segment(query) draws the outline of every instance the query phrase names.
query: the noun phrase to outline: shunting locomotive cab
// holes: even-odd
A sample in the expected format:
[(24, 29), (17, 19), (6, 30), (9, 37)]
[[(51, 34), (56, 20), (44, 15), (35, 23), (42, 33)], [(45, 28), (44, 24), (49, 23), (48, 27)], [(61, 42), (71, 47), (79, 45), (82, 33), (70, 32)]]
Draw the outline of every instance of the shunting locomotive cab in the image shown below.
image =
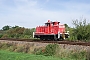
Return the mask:
[(40, 38), (42, 40), (59, 40), (63, 39), (68, 38), (69, 34), (68, 32), (65, 32), (65, 28), (64, 24), (59, 24), (61, 23), (56, 21), (54, 22), (53, 22), (49, 20), (48, 20), (47, 24), (46, 22), (44, 26), (38, 26), (37, 25), (36, 30), (33, 34), (33, 37), (36, 38)]

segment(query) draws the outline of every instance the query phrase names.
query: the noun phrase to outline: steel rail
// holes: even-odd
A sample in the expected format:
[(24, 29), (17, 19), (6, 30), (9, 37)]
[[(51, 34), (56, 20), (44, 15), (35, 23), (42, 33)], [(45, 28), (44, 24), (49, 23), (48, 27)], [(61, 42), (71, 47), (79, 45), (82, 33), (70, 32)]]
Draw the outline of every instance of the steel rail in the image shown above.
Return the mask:
[(68, 40), (60, 41), (53, 41), (55, 40), (51, 41), (47, 41), (46, 39), (46, 41), (35, 39), (0, 39), (1, 40), (14, 41), (21, 41), (30, 42), (34, 42), (47, 43), (52, 43), (63, 44), (76, 45), (89, 46), (90, 46), (90, 42), (82, 42), (80, 41), (81, 42), (76, 41), (78, 42), (74, 41), (66, 41)]

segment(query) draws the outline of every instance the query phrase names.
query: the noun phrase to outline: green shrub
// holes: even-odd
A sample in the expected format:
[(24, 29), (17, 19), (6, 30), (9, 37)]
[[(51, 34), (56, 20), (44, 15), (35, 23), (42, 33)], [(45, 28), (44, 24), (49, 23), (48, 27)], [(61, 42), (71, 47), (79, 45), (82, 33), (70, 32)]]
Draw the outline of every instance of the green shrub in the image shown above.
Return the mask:
[(86, 60), (90, 60), (90, 48), (88, 48), (86, 55)]
[(13, 53), (14, 49), (13, 46), (10, 46), (8, 49), (8, 51), (12, 51)]
[(56, 44), (50, 44), (46, 46), (44, 54), (47, 56), (51, 56), (55, 55), (56, 51), (59, 46)]
[(4, 35), (0, 34), (0, 38)]
[(11, 46), (13, 45), (9, 43), (1, 43), (0, 45), (0, 49), (7, 49)]
[(34, 49), (34, 54), (39, 55), (44, 55), (44, 51), (42, 50), (45, 50), (41, 48), (39, 49)]
[(29, 39), (31, 37), (28, 35), (24, 35), (23, 39), (24, 38), (25, 39)]
[(60, 47), (56, 44), (49, 44), (44, 48), (34, 49), (34, 54), (39, 55), (52, 56), (54, 56), (56, 52), (58, 47)]
[(0, 41), (0, 49), (1, 49), (3, 45), (2, 44)]
[(16, 50), (17, 48), (18, 47), (12, 44), (13, 45), (9, 47), (8, 50), (8, 51), (12, 51), (12, 52)]
[(26, 45), (23, 46), (24, 48), (23, 52), (25, 53), (29, 53), (30, 51), (30, 46), (26, 44)]
[(17, 52), (23, 52), (24, 51), (24, 47), (22, 46), (17, 47), (14, 51)]
[(75, 52), (71, 54), (71, 57), (72, 59), (81, 60), (86, 58), (86, 52), (84, 51), (80, 52)]
[(0, 38), (9, 38), (8, 34), (2, 34), (4, 35)]

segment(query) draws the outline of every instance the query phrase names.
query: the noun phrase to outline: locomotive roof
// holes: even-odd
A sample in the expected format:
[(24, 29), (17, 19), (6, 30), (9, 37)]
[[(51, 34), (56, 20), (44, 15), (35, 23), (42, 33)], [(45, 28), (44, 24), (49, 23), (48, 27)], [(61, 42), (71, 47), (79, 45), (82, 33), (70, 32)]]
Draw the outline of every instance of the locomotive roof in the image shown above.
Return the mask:
[(52, 23), (53, 24), (57, 22), (59, 24), (61, 22), (56, 21), (52, 22), (51, 20), (50, 22), (44, 23), (47, 24)]
[(58, 24), (61, 22), (56, 21), (55, 22), (51, 22), (53, 23), (58, 22)]

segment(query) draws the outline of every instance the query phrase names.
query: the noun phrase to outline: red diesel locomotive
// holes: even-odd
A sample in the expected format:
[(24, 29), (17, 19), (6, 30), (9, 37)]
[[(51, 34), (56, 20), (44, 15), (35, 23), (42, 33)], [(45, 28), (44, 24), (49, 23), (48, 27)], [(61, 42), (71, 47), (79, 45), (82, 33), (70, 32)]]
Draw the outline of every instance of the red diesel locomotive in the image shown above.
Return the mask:
[(61, 23), (56, 21), (54, 22), (53, 22), (49, 20), (48, 20), (47, 24), (46, 22), (44, 26), (38, 26), (37, 25), (36, 30), (37, 31), (33, 32), (33, 37), (36, 38), (40, 38), (42, 40), (57, 40), (64, 39), (69, 37), (69, 33), (65, 31), (65, 27), (64, 24), (59, 24)]

